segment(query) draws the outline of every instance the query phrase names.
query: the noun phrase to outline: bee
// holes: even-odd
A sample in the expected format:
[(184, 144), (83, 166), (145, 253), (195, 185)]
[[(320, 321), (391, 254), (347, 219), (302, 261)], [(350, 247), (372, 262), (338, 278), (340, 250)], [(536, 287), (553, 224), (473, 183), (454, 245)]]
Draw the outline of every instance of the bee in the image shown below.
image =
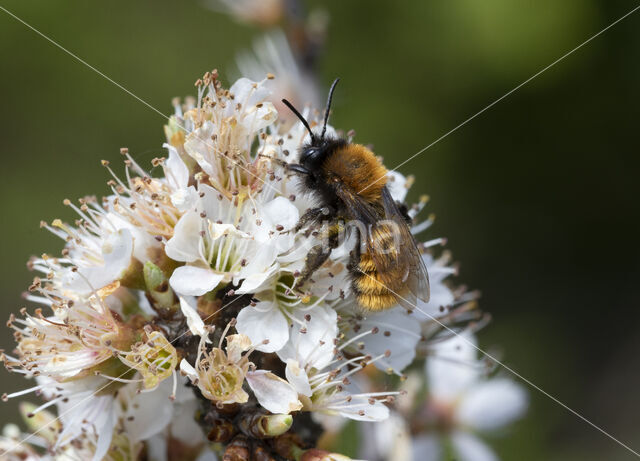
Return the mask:
[(416, 297), (427, 302), (430, 296), (428, 274), (420, 251), (410, 231), (410, 219), (404, 205), (396, 203), (386, 186), (388, 171), (371, 150), (362, 145), (349, 142), (345, 139), (327, 135), (326, 131), (333, 94), (339, 79), (335, 79), (330, 89), (325, 110), (321, 134), (314, 133), (308, 122), (294, 106), (285, 99), (281, 100), (301, 121), (309, 133), (311, 140), (300, 148), (299, 164), (283, 163), (286, 169), (301, 177), (303, 190), (315, 196), (318, 206), (306, 210), (294, 230), (298, 231), (310, 225), (328, 221), (328, 245), (315, 247), (310, 250), (301, 277), (302, 281), (306, 280), (323, 264), (338, 245), (338, 233), (345, 228), (339, 222), (357, 222), (355, 247), (351, 252), (348, 267), (351, 278), (351, 286), (358, 303), (365, 311), (383, 311), (398, 304), (414, 309)]

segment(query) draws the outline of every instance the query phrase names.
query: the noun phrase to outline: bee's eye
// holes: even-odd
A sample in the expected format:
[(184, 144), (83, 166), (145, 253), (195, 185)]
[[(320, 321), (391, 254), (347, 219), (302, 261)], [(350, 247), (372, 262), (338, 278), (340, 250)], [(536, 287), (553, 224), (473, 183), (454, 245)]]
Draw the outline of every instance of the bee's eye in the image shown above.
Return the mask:
[(306, 163), (313, 162), (318, 159), (321, 154), (321, 149), (315, 146), (311, 146), (303, 150), (300, 159), (300, 163), (304, 164)]

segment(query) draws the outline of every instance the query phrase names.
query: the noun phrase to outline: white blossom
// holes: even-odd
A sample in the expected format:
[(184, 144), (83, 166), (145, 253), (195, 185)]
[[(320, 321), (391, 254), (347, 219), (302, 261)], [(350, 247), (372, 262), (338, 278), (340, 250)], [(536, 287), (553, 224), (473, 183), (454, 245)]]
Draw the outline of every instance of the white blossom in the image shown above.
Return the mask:
[[(63, 202), (79, 215), (73, 226), (57, 219), (42, 226), (66, 241), (60, 258), (46, 255), (31, 259), (29, 267), (38, 272), (25, 298), (40, 307), (9, 319), (17, 344), (15, 351), (1, 354), (6, 367), (34, 381), (28, 388), (2, 396), (4, 400), (35, 393), (45, 402), (27, 410), (35, 432), (34, 443), (18, 447), (19, 432), (8, 426), (0, 448), (24, 459), (135, 459), (145, 452), (149, 458), (216, 459), (208, 439), (215, 439), (211, 424), (234, 425), (232, 433), (252, 434), (256, 421), (269, 421), (285, 432), (303, 411), (325, 426), (340, 427), (345, 419), (363, 422), (381, 457), (408, 457), (410, 451), (438, 457), (444, 446), (432, 431), (409, 436), (409, 404), (399, 401), (400, 390), (379, 371), (405, 378), (405, 371), (428, 355), (425, 378), (428, 383), (427, 411), (442, 428), (462, 460), (470, 453), (491, 453), (475, 434), (503, 427), (523, 413), (527, 401), (520, 387), (503, 378), (485, 379), (475, 352), (459, 342), (464, 336), (443, 340), (443, 324), (479, 320), (473, 304), (476, 295), (454, 287), (450, 279), (456, 272), (447, 252), (438, 251), (445, 239), (421, 240), (420, 235), (434, 223), (432, 215), (420, 223), (416, 218), (426, 204), (426, 197), (406, 209), (430, 276), (431, 299), (408, 310), (400, 306), (376, 313), (361, 310), (352, 292), (350, 263), (357, 235), (348, 232), (319, 268), (306, 274), (309, 253), (326, 243), (326, 229), (298, 225), (305, 212), (319, 203), (314, 195), (302, 193), (301, 179), (282, 166), (298, 161), (300, 148), (311, 139), (303, 123), (278, 113), (285, 86), (315, 105), (315, 97), (281, 36), (274, 35), (257, 45), (258, 61), (244, 58), (245, 73), (284, 72), (282, 87), (273, 76), (238, 79), (227, 91), (213, 71), (197, 81), (198, 97), (174, 101), (175, 113), (165, 127), (164, 156), (152, 160), (153, 174), (143, 169), (124, 148), (125, 178), (120, 180), (105, 160), (111, 193), (100, 202), (91, 197)], [(387, 183), (393, 198), (403, 206), (414, 179), (391, 171)], [(313, 127), (323, 119), (317, 107), (300, 108)], [(392, 437), (385, 422), (391, 415), (390, 424), (401, 428), (400, 439)], [(333, 126), (326, 126), (329, 136), (339, 136)], [(50, 453), (40, 457), (34, 445)]]
[[(486, 368), (483, 362), (478, 360), (475, 338), (467, 331), (434, 345), (431, 357), (426, 362), (426, 372), (428, 391), (427, 410), (433, 424), (446, 428), (444, 436), (448, 438), (457, 458), (463, 461), (485, 461), (497, 460), (496, 454), (478, 437), (477, 433), (485, 433), (501, 428), (522, 416), (527, 406), (527, 397), (523, 388), (509, 379), (501, 377), (485, 378)], [(439, 460), (444, 453), (443, 439), (435, 433), (417, 436), (413, 442), (413, 459), (417, 461), (427, 459)]]
[(286, 98), (296, 107), (311, 107), (318, 108), (322, 104), (314, 76), (307, 70), (299, 66), (295, 56), (283, 32), (277, 29), (254, 41), (253, 52), (246, 52), (239, 54), (236, 60), (240, 74), (255, 80), (259, 80), (269, 73), (276, 77), (268, 80), (267, 85), (272, 92), (272, 102), (278, 111), (279, 119), (282, 124), (282, 128), (287, 129), (293, 124), (298, 122), (297, 118), (282, 104), (281, 99)]

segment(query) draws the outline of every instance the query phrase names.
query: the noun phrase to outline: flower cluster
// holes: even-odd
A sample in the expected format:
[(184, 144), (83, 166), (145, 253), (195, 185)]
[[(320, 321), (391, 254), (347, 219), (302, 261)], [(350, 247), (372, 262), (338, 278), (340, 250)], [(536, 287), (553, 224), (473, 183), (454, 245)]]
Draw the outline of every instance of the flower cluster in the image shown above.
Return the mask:
[[(502, 378), (487, 382), (474, 350), (459, 352), (458, 333), (469, 342), (484, 318), (475, 307), (475, 295), (453, 287), (447, 280), (455, 273), (447, 253), (437, 251), (443, 239), (424, 241), (420, 246), (431, 279), (431, 299), (408, 310), (400, 306), (376, 314), (359, 309), (350, 290), (349, 241), (332, 251), (329, 259), (309, 277), (301, 277), (310, 248), (322, 243), (323, 233), (296, 225), (313, 203), (313, 198), (300, 193), (300, 179), (283, 168), (283, 163), (296, 163), (299, 149), (310, 137), (302, 123), (281, 118), (270, 91), (273, 74), (258, 82), (242, 77), (226, 90), (214, 70), (197, 81), (198, 98), (174, 102), (175, 112), (166, 126), (166, 155), (151, 161), (155, 176), (134, 161), (126, 148), (121, 150), (126, 168), (122, 180), (105, 160), (103, 164), (113, 177), (109, 182), (112, 194), (100, 201), (88, 196), (76, 203), (64, 200), (79, 216), (73, 225), (57, 219), (41, 226), (66, 241), (61, 255), (32, 258), (28, 266), (37, 273), (25, 299), (41, 307), (8, 320), (17, 344), (14, 352), (1, 355), (7, 368), (34, 381), (28, 389), (3, 396), (4, 401), (33, 392), (45, 400), (41, 406), (28, 405), (23, 412), (33, 435), (23, 436), (17, 426), (7, 426), (0, 448), (9, 459), (216, 459), (279, 459), (296, 460), (345, 459), (321, 444), (320, 435), (334, 433), (348, 420), (361, 422), (365, 436), (385, 421), (406, 421), (406, 450), (434, 443), (433, 434), (447, 434), (464, 460), (465, 446), (481, 443), (464, 431), (496, 428), (520, 414), (525, 400), (520, 388)], [(406, 388), (414, 380), (404, 370), (427, 356), (428, 394)], [(394, 199), (403, 204), (413, 179), (391, 172), (388, 184)], [(416, 221), (427, 200), (408, 208), (416, 235), (429, 227), (433, 220)], [(305, 109), (312, 126), (322, 117), (316, 109)], [(389, 450), (383, 447), (368, 459), (378, 459)], [(490, 399), (509, 397), (494, 409)], [(387, 459), (408, 459), (390, 451)], [(57, 407), (57, 418), (48, 410)]]

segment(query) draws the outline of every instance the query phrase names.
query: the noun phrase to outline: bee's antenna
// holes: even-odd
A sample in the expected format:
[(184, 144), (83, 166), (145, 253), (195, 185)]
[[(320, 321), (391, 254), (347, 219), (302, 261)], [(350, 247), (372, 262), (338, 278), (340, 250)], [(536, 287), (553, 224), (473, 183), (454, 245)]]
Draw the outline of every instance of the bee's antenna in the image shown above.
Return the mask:
[(326, 106), (323, 124), (323, 128), (321, 134), (321, 139), (325, 139), (324, 138), (329, 117), (333, 94), (336, 86), (340, 79), (336, 78), (332, 84), (329, 93)]
[(308, 131), (310, 135), (313, 144), (317, 141), (310, 127), (308, 122), (296, 108), (286, 99), (282, 99), (282, 101), (299, 119), (303, 124)]

